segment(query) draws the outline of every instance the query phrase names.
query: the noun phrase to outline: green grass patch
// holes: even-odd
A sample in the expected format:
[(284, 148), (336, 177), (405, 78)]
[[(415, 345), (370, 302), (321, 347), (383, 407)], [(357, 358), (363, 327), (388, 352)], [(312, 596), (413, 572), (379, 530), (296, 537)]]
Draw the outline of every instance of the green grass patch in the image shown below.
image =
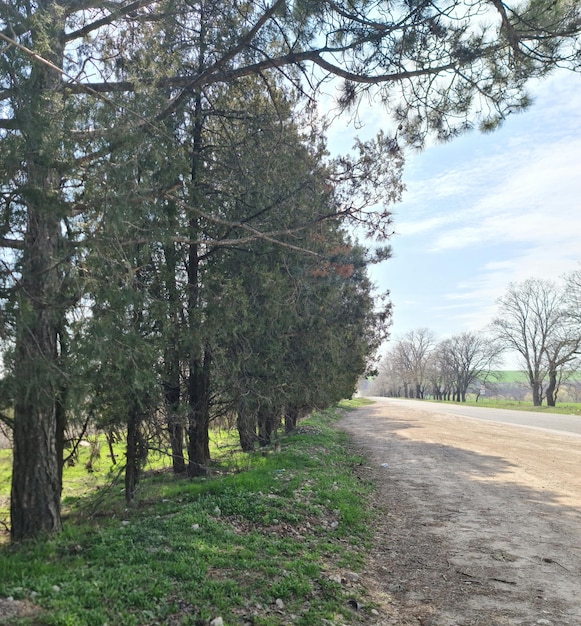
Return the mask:
[[(496, 382), (509, 383), (519, 383), (528, 384), (528, 378), (526, 373), (521, 370), (499, 370), (492, 373), (492, 380)], [(569, 380), (581, 380), (581, 370), (570, 375)]]
[(492, 372), (491, 379), (493, 382), (508, 383), (519, 383), (528, 384), (528, 379), (526, 373), (522, 371), (518, 370), (500, 370), (498, 371)]
[(350, 410), (354, 409), (371, 404), (373, 404), (373, 401), (363, 397), (357, 397), (352, 399), (344, 400), (340, 401), (338, 405), (339, 408)]
[(0, 524), (7, 524), (9, 512), (9, 497), (11, 481), (11, 475), (12, 455), (11, 450), (4, 449), (0, 449)]
[(481, 396), (477, 402), (474, 396), (468, 395), (465, 403), (459, 403), (451, 401), (429, 400), (425, 401), (438, 402), (467, 406), (486, 407), (491, 408), (530, 411), (542, 413), (555, 414), (581, 415), (581, 403), (557, 403), (557, 407), (549, 407), (545, 405), (538, 407), (533, 406), (531, 401), (504, 400), (504, 399), (489, 398)]
[[(64, 530), (59, 536), (17, 545), (0, 546), (0, 599), (12, 598), (12, 605), (35, 611), (31, 617), (22, 616), (0, 623), (15, 624), (94, 626), (104, 624), (123, 626), (163, 624), (195, 625), (221, 616), (226, 624), (251, 624), (273, 626), (291, 623), (304, 626), (327, 623), (365, 624), (369, 617), (363, 589), (341, 574), (361, 570), (371, 538), (366, 501), (372, 486), (354, 476), (351, 468), (362, 460), (349, 454), (346, 437), (333, 427), (343, 410), (337, 409), (321, 412), (300, 423), (296, 433), (282, 437), (280, 453), (269, 448), (242, 456), (224, 432), (218, 438), (214, 475), (204, 479), (179, 478), (163, 467), (149, 470), (142, 481), (134, 505), (126, 509), (121, 483), (110, 486), (112, 475), (110, 460), (102, 456), (100, 469), (82, 480), (75, 467), (67, 503)], [(354, 596), (365, 606), (355, 613), (347, 601)]]

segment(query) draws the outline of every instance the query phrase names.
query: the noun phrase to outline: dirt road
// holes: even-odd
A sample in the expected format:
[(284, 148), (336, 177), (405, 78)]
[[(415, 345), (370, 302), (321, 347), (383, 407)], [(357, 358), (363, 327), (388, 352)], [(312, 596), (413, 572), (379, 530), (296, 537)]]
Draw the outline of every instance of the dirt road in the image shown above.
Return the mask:
[(381, 608), (375, 624), (409, 626), (581, 625), (581, 438), (415, 410), (380, 402), (348, 413), (340, 424), (367, 459), (360, 472), (377, 480), (378, 491), (376, 503), (379, 514), (372, 557), (364, 577)]

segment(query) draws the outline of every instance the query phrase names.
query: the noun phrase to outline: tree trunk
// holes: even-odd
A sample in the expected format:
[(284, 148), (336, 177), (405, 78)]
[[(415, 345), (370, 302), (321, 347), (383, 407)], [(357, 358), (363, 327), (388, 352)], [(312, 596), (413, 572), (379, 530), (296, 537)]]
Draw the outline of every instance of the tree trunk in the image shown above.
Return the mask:
[(16, 344), (13, 466), (11, 500), (11, 533), (14, 541), (31, 537), (41, 532), (55, 532), (61, 529), (60, 507), (62, 462), (57, 451), (62, 447), (62, 416), (56, 407), (59, 385), (57, 374), (57, 342), (58, 326), (53, 305), (59, 286), (56, 264), (58, 243), (58, 220), (42, 211), (29, 206), (21, 286), (22, 293), (19, 303), (19, 317)]
[(168, 424), (167, 424), (171, 450), (172, 454), (172, 465), (174, 473), (178, 474), (186, 472), (186, 466), (184, 452), (185, 429), (179, 414), (181, 394), (179, 375), (179, 365), (171, 362), (175, 356), (175, 350), (166, 356), (166, 372), (164, 384), (164, 394)]
[(241, 401), (237, 412), (237, 427), (241, 447), (244, 452), (251, 452), (254, 448), (257, 439), (256, 434), (256, 418), (254, 413), (250, 409), (244, 401)]
[(274, 433), (276, 432), (279, 420), (279, 417), (271, 410), (260, 408), (258, 411), (257, 419), (258, 425), (258, 441), (260, 446), (263, 447), (272, 443)]
[[(192, 477), (207, 474), (207, 466), (210, 460), (209, 443), (209, 410), (210, 396), (209, 391), (211, 358), (209, 350), (205, 348), (202, 357), (191, 354), (188, 360), (188, 381), (187, 385), (188, 401), (188, 475)], [(188, 263), (188, 309), (189, 331), (192, 338), (201, 335), (199, 325), (201, 303), (198, 248), (197, 244), (191, 244), (189, 248)], [(193, 217), (190, 223), (190, 232), (193, 238), (197, 238), (197, 220)], [(197, 348), (189, 346), (190, 352), (195, 353)]]
[(116, 437), (113, 431), (108, 430), (105, 434), (109, 451), (109, 454), (113, 465), (117, 465), (117, 461), (114, 450), (113, 445), (116, 440)]
[[(166, 401), (169, 414), (168, 421), (168, 431), (170, 442), (173, 473), (180, 474), (186, 472), (186, 465), (184, 451), (185, 429), (177, 412), (179, 408), (179, 386), (176, 393), (175, 387), (172, 389), (173, 397), (168, 398), (168, 393), (166, 390)], [(177, 396), (177, 401), (174, 400), (175, 396)]]
[(190, 365), (188, 388), (189, 413), (188, 418), (188, 475), (192, 477), (207, 474), (207, 466), (210, 460), (209, 441), (209, 406), (210, 396), (209, 391), (211, 358), (210, 353), (206, 349), (203, 359), (194, 359)]
[(549, 382), (546, 390), (546, 394), (547, 406), (555, 407), (556, 403), (557, 375), (557, 372), (553, 370), (549, 370)]
[(541, 386), (537, 381), (533, 381), (531, 385), (532, 389), (533, 406), (542, 406), (542, 390)]
[[(193, 243), (189, 244), (187, 271), (188, 285), (188, 322), (191, 345), (188, 365), (188, 476), (206, 475), (210, 458), (209, 445), (210, 373), (211, 355), (204, 341), (203, 332), (201, 332), (203, 299), (201, 293), (200, 258), (199, 247), (196, 241), (200, 235), (200, 223), (197, 215), (192, 215), (189, 220), (189, 234)], [(193, 207), (200, 203), (198, 183), (200, 170), (202, 166), (202, 138), (204, 119), (201, 93), (197, 93), (194, 103), (191, 166), (191, 202)], [(199, 63), (202, 68), (204, 61), (204, 32), (200, 36)], [(198, 337), (199, 343), (194, 340)]]
[[(54, 401), (51, 397), (50, 388), (46, 389), (46, 373), (30, 370), (38, 363), (32, 353), (22, 357), (27, 342), (22, 339), (17, 352), (19, 363), (16, 369), (18, 379), (32, 386), (37, 382), (43, 384), (44, 389), (30, 389), (28, 393), (20, 389), (14, 406), (13, 461), (11, 493), (11, 538), (16, 541), (34, 537), (43, 532), (51, 533), (60, 531), (61, 527), (60, 499), (61, 495), (61, 467), (57, 453), (57, 421)], [(44, 335), (45, 351), (50, 343), (50, 336)], [(35, 344), (33, 350), (40, 350), (41, 346)], [(42, 333), (38, 332), (34, 335), (37, 340)]]
[[(58, 335), (64, 315), (61, 310), (59, 263), (60, 219), (62, 208), (60, 193), (60, 173), (50, 161), (59, 142), (60, 75), (38, 64), (33, 67), (28, 83), (30, 92), (22, 94), (18, 114), (24, 126), (25, 152), (21, 157), (26, 160), (27, 174), (25, 202), (27, 214), (19, 287), (18, 313), (15, 343), (15, 381), (13, 459), (11, 495), (11, 538), (16, 541), (32, 537), (45, 532), (58, 532), (61, 528), (61, 512), (60, 508), (62, 460), (59, 456), (63, 441), (63, 413), (57, 405), (62, 383), (58, 359)], [(47, 37), (54, 42), (50, 60), (60, 67), (63, 53), (60, 37), (62, 17), (55, 2), (40, 2), (46, 20), (31, 32), (32, 39)]]
[(287, 407), (284, 418), (285, 426), (285, 433), (288, 434), (295, 430), (299, 419), (300, 411), (298, 407), (294, 405)]
[[(168, 418), (168, 431), (172, 455), (172, 466), (175, 474), (186, 473), (186, 463), (184, 453), (185, 427), (180, 418), (181, 390), (180, 377), (180, 305), (178, 289), (176, 284), (177, 268), (177, 254), (174, 244), (164, 245), (164, 251), (166, 276), (165, 283), (168, 301), (168, 319), (170, 323), (168, 344), (164, 358), (165, 375), (163, 383), (165, 402)], [(170, 219), (175, 223), (175, 216), (172, 212)]]
[(132, 401), (129, 411), (127, 429), (126, 459), (125, 482), (125, 497), (128, 504), (134, 499), (137, 485), (139, 481), (142, 469), (147, 457), (147, 446), (141, 429), (142, 415), (138, 402)]
[(172, 453), (172, 465), (174, 473), (179, 474), (186, 472), (186, 465), (184, 453), (184, 447), (185, 429), (183, 425), (177, 421), (175, 422), (170, 422), (169, 427), (170, 442)]

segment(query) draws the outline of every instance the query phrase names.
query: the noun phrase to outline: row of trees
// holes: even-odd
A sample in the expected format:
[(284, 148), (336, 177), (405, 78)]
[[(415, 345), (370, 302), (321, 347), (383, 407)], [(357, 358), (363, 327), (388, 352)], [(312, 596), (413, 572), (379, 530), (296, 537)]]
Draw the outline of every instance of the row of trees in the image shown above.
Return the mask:
[(480, 386), (484, 383), (500, 362), (501, 352), (499, 345), (480, 332), (464, 332), (438, 342), (433, 332), (425, 328), (409, 331), (402, 339), (397, 340), (382, 361), (378, 378), (374, 382), (373, 391), (382, 395), (423, 399), (428, 396), (441, 400), (466, 401), (466, 393), (476, 385)]
[(383, 395), (424, 398), (427, 394), (437, 399), (465, 401), (467, 391), (472, 390), (478, 397), (480, 388), (488, 382), (494, 383), (494, 374), (506, 352), (517, 355), (528, 382), (534, 406), (540, 406), (545, 398), (548, 406), (555, 406), (560, 386), (569, 378), (579, 371), (581, 363), (581, 269), (566, 275), (560, 283), (532, 278), (519, 283), (510, 284), (505, 295), (498, 300), (498, 315), (484, 332), (464, 332), (439, 342), (428, 328), (415, 330), (395, 342), (382, 363), (380, 375), (374, 384), (374, 391)]
[[(355, 110), (362, 93), (372, 90), (394, 115), (400, 138), (419, 146), (429, 132), (446, 139), (475, 124), (492, 129), (507, 113), (527, 106), (526, 82), (559, 66), (577, 67), (580, 23), (577, 4), (544, 0), (515, 5), (481, 3), (287, 1), (218, 2), (203, 0), (16, 0), (0, 3), (0, 242), (3, 248), (1, 283), (5, 421), (13, 425), (12, 538), (19, 539), (60, 530), (61, 475), (70, 424), (123, 425), (127, 435), (127, 496), (131, 498), (147, 447), (146, 436), (154, 416), (168, 427), (175, 469), (200, 474), (208, 463), (208, 424), (213, 415), (236, 414), (244, 448), (257, 436), (268, 438), (268, 417), (285, 412), (290, 424), (305, 407), (328, 403), (347, 392), (382, 335), (389, 309), (373, 308), (365, 266), (388, 255), (386, 250), (371, 253), (347, 238), (344, 228), (355, 224), (382, 238), (391, 232), (388, 204), (399, 197), (401, 158), (396, 140), (381, 134), (373, 142), (357, 143), (352, 156), (331, 160), (325, 152), (324, 127), (311, 112), (320, 88), (332, 76), (342, 77), (340, 107)], [(187, 432), (187, 461), (183, 454), (184, 428)]]
[[(56, 435), (56, 457), (44, 456), (43, 461), (53, 460), (54, 499), (43, 518), (52, 526), (58, 505), (66, 448), (74, 437), (91, 427), (126, 438), (125, 499), (132, 501), (149, 447), (159, 448), (159, 431), (166, 432), (175, 472), (196, 476), (205, 474), (210, 460), (209, 427), (219, 417), (236, 422), (243, 450), (268, 444), (282, 417), (290, 430), (303, 413), (350, 395), (387, 330), (390, 302), (372, 294), (366, 265), (389, 256), (388, 248), (369, 252), (349, 239), (341, 218), (363, 210), (369, 200), (356, 198), (346, 207), (347, 188), (375, 186), (367, 198), (398, 193), (402, 158), (385, 137), (359, 146), (359, 154), (332, 162), (314, 120), (298, 108), (301, 99), (272, 80), (267, 89), (261, 81), (246, 77), (232, 85), (212, 88), (185, 110), (172, 133), (185, 135), (178, 154), (164, 137), (125, 138), (115, 151), (79, 172), (78, 189), (63, 191), (62, 201), (71, 204), (54, 249), (44, 251), (54, 266), (54, 293), (42, 285), (50, 268), (30, 270), (30, 287), (23, 286), (26, 258), (16, 258), (5, 275), (4, 328), (14, 330), (14, 341), (7, 341), (4, 359), (9, 373), (4, 382), (6, 408), (15, 406), (12, 527), (29, 530), (24, 516), (43, 498), (20, 463), (28, 464), (41, 435), (32, 430), (32, 423), (45, 434), (46, 420), (30, 421), (33, 414), (49, 401)], [(20, 342), (18, 334), (24, 312), (23, 295), (31, 297), (28, 306), (40, 314)], [(15, 179), (8, 207), (15, 214), (26, 207), (19, 202), (25, 192)], [(54, 325), (53, 341), (39, 325), (44, 314)], [(44, 350), (41, 362), (30, 342)], [(387, 191), (377, 177), (390, 181)], [(25, 406), (17, 405), (19, 395), (25, 396)], [(28, 262), (37, 264), (40, 250)], [(374, 172), (363, 172), (373, 162)], [(40, 378), (46, 387), (36, 390)]]

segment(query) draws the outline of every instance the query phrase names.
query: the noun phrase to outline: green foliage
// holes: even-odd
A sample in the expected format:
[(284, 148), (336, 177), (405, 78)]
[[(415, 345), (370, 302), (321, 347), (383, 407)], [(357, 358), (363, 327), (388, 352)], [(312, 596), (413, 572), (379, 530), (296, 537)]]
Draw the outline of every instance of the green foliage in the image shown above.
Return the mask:
[[(331, 573), (362, 568), (369, 536), (368, 515), (365, 504), (370, 487), (351, 474), (351, 466), (360, 461), (345, 450), (346, 437), (332, 428), (340, 413), (333, 409), (303, 422), (301, 431), (283, 439), (281, 452), (249, 455), (247, 471), (230, 473), (227, 456), (220, 474), (208, 479), (185, 480), (163, 471), (144, 478), (136, 505), (126, 511), (122, 499), (114, 489), (110, 502), (99, 504), (97, 517), (86, 517), (101, 492), (89, 490), (73, 506), (59, 537), (0, 548), (0, 596), (32, 602), (38, 609), (35, 623), (89, 625), (105, 623), (146, 625), (174, 621), (185, 625), (222, 615), (226, 624), (237, 624), (252, 619), (254, 624), (287, 624), (290, 614), (296, 615), (296, 624), (315, 625), (343, 613), (343, 623), (363, 623), (369, 607), (364, 605), (360, 616), (350, 612), (346, 603), (354, 589), (331, 581)], [(357, 596), (364, 599), (364, 590), (357, 586)], [(283, 600), (284, 610), (277, 609), (276, 600)], [(25, 618), (13, 624), (28, 623)]]

